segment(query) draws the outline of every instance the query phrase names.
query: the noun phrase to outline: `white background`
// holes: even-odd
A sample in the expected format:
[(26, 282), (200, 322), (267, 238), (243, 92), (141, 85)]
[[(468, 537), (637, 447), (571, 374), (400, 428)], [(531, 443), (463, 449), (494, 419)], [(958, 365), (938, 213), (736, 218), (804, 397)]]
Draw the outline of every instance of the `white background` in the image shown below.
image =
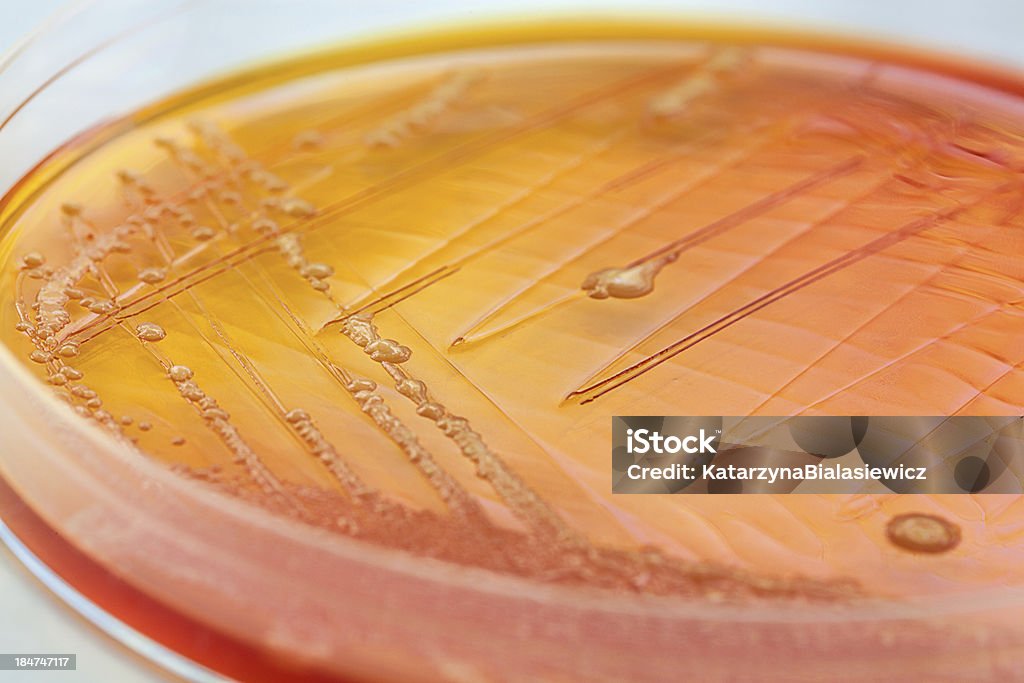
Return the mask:
[[(31, 576), (4, 547), (0, 546), (0, 647), (2, 653), (77, 653), (77, 671), (0, 672), (0, 683), (140, 683), (163, 682), (171, 679), (108, 637), (69, 609)], [(0, 53), (4, 52), (65, 2), (59, 0), (0, 0)]]

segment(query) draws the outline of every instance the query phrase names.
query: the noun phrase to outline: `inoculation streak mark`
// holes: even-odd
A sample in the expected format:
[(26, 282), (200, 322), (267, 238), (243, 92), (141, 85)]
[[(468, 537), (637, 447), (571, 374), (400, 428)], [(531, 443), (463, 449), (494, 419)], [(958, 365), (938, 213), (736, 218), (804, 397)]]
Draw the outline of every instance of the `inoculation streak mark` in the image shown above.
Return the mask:
[[(539, 308), (527, 312), (495, 328), (473, 335), (479, 328), (497, 316), (517, 298), (541, 281), (604, 244), (629, 228), (685, 196), (696, 187), (716, 176), (720, 169), (746, 160), (767, 142), (763, 141), (744, 150), (726, 164), (718, 165), (710, 172), (665, 195), (655, 202), (636, 212), (595, 242), (587, 245), (572, 256), (570, 261), (558, 264), (544, 273), (540, 278), (519, 289), (511, 298), (492, 308), (452, 341), (453, 346), (472, 342), (504, 331), (565, 304), (589, 296), (597, 298), (587, 292), (586, 287), (591, 277), (584, 279), (584, 288), (565, 295)], [(625, 269), (635, 269), (658, 262), (663, 267), (674, 261), (681, 253), (730, 230), (773, 208), (802, 195), (815, 188), (852, 172), (862, 165), (865, 159), (858, 155), (810, 176), (788, 187), (766, 196), (688, 235), (673, 241), (648, 254), (629, 263)], [(658, 267), (652, 277), (662, 268)]]
[(771, 290), (709, 324), (607, 378), (570, 393), (569, 398), (580, 398), (581, 405), (591, 402), (631, 381), (758, 311), (822, 279), (923, 231), (937, 224), (955, 217), (994, 193), (990, 193), (973, 202), (943, 209), (914, 220), (895, 231), (886, 234), (811, 270), (792, 280)]

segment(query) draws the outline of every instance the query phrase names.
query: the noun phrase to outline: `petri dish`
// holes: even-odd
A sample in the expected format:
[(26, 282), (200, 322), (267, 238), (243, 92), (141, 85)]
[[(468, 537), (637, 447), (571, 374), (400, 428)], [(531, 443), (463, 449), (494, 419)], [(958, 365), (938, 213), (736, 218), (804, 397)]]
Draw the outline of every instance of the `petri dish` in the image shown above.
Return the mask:
[[(80, 596), (146, 638), (138, 647), (154, 658), (178, 652), (179, 674), (199, 679), (215, 672), (243, 680), (635, 680), (769, 678), (1009, 678), (1023, 639), (1019, 474), (1010, 467), (978, 494), (623, 496), (611, 493), (609, 425), (612, 415), (1020, 415), (1020, 317), (1024, 84), (1017, 75), (973, 62), (848, 40), (646, 18), (482, 21), (429, 30), (414, 22), (457, 18), (457, 5), (434, 11), (393, 4), (349, 15), (323, 4), (256, 5), (243, 17), (224, 3), (75, 4), (8, 58), (0, 138), (10, 154), (0, 242), (4, 394), (3, 515), (19, 544)], [(950, 541), (928, 546), (929, 529)]]

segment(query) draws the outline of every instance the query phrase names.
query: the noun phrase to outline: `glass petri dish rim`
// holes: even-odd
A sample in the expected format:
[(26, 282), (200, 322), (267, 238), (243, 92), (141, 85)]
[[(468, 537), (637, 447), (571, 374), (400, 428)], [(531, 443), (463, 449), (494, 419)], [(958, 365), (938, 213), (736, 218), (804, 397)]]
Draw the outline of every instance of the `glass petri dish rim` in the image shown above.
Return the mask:
[[(1024, 644), (1024, 631), (1017, 616), (1024, 601), (1023, 588), (995, 589), (954, 598), (885, 599), (873, 598), (846, 604), (795, 603), (784, 600), (760, 604), (757, 609), (708, 601), (622, 595), (610, 592), (544, 585), (529, 580), (410, 556), (403, 552), (375, 546), (273, 516), (246, 503), (195, 486), (162, 467), (138, 456), (78, 419), (61, 403), (45, 393), (42, 398), (80, 431), (80, 443), (104, 442), (103, 460), (71, 462), (67, 457), (58, 458), (67, 476), (84, 475), (89, 482), (100, 481), (102, 472), (73, 472), (97, 466), (116, 473), (104, 504), (121, 496), (117, 484), (138, 488), (137, 482), (146, 482), (148, 504), (173, 501), (175, 508), (189, 512), (172, 520), (174, 533), (162, 547), (171, 549), (162, 562), (184, 561), (194, 573), (208, 570), (191, 555), (177, 551), (197, 541), (208, 549), (210, 537), (200, 538), (212, 523), (243, 524), (268, 546), (291, 556), (296, 547), (308, 553), (297, 563), (270, 566), (232, 555), (237, 574), (226, 582), (246, 581), (250, 572), (259, 574), (266, 589), (232, 607), (244, 611), (225, 620), (222, 613), (204, 621), (193, 614), (184, 616), (200, 620), (205, 632), (257, 649), (262, 631), (235, 633), (229, 627), (269, 622), (263, 608), (295, 596), (295, 572), (305, 566), (330, 566), (341, 580), (353, 574), (351, 567), (364, 567), (382, 577), (383, 591), (393, 588), (398, 602), (418, 592), (413, 582), (445, 603), (474, 600), (505, 605), (503, 615), (511, 627), (534, 613), (538, 605), (576, 625), (603, 618), (640, 625), (655, 621), (670, 630), (689, 634), (696, 628), (738, 636), (740, 642), (725, 640), (704, 652), (710, 660), (749, 656), (741, 646), (744, 633), (757, 640), (767, 633), (795, 633), (788, 656), (809, 656), (821, 648), (838, 658), (830, 644), (835, 631), (861, 627), (867, 630), (846, 640), (838, 652), (875, 651), (891, 628), (905, 630), (909, 621), (926, 629), (935, 623), (980, 623), (1001, 629), (1000, 653)], [(141, 586), (135, 583), (136, 576), (111, 567), (103, 545), (92, 562), (175, 613), (181, 613), (171, 599), (189, 600), (190, 594), (171, 595), (152, 590), (152, 571)], [(162, 512), (127, 502), (113, 523), (144, 527), (129, 540), (144, 542), (150, 522), (158, 522)], [(92, 595), (66, 567), (53, 566), (49, 569), (90, 602), (69, 601), (69, 605), (102, 628), (96, 613), (82, 608), (92, 602), (104, 607), (103, 595)], [(336, 661), (333, 674), (347, 680), (376, 680), (380, 662)], [(114, 616), (158, 645), (157, 650), (130, 640), (127, 645), (151, 660), (171, 644), (125, 615)], [(471, 608), (432, 613), (448, 622), (433, 624), (439, 629), (470, 624)], [(234, 672), (191, 652), (183, 652), (183, 674), (189, 662), (233, 676)], [(324, 604), (342, 615), (347, 607), (344, 589)], [(32, 510), (60, 533), (66, 525), (48, 518), (46, 500), (41, 508)], [(7, 374), (14, 359), (6, 349), (0, 350), (0, 374)], [(878, 669), (903, 660), (897, 653), (877, 659)], [(489, 633), (497, 642), (515, 642), (508, 633)], [(412, 671), (396, 669), (390, 677), (411, 680)], [(975, 644), (965, 647), (964, 656), (981, 656)], [(35, 381), (24, 368), (15, 366), (21, 380)], [(35, 549), (31, 536), (19, 540), (31, 551)], [(581, 642), (576, 645), (584, 652), (596, 643)], [(224, 567), (211, 560), (211, 574)], [(86, 554), (72, 538), (65, 542)]]
[(71, 585), (39, 558), (18, 536), (10, 526), (0, 519), (0, 541), (27, 570), (33, 576), (58, 599), (112, 639), (166, 671), (191, 683), (216, 683), (227, 680), (218, 674), (149, 638), (102, 608)]

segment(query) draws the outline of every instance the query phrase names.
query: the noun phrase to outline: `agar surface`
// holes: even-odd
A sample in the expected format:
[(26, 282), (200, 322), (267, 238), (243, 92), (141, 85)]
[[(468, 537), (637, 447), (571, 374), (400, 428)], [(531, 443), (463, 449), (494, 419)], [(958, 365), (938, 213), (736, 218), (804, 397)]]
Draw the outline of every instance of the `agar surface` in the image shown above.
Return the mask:
[[(1020, 102), (952, 80), (941, 83), (866, 59), (829, 57), (824, 66), (795, 49), (611, 44), (525, 48), (402, 62), (382, 79), (372, 67), (341, 69), (216, 100), (170, 102), (165, 113), (102, 144), (45, 185), (5, 228), (3, 336), (76, 412), (140, 454), (280, 515), (376, 543), (546, 581), (668, 595), (849, 599), (865, 593), (937, 590), (1008, 577), (1014, 562), (990, 550), (1014, 539), (996, 520), (1023, 513), (1019, 502), (972, 497), (991, 521), (978, 525), (954, 497), (771, 496), (754, 503), (612, 496), (605, 471), (609, 414), (1011, 414), (1024, 404), (1021, 333), (1024, 142)], [(887, 561), (902, 549), (949, 556), (922, 581), (918, 567)]]

